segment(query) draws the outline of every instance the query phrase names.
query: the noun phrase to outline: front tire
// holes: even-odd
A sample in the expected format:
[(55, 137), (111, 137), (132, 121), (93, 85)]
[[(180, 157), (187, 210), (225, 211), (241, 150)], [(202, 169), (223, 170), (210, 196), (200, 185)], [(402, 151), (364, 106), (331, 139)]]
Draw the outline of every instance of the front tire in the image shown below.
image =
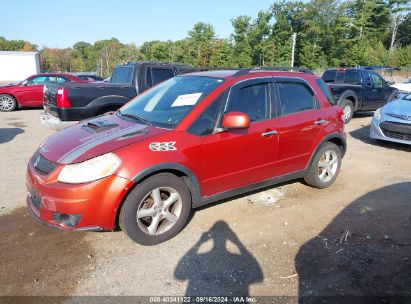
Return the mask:
[(354, 112), (354, 106), (353, 102), (345, 98), (341, 104), (341, 108), (343, 109), (343, 117), (342, 117), (345, 124), (346, 124), (353, 118)]
[(17, 106), (17, 102), (16, 102), (15, 98), (7, 94), (1, 94), (0, 97), (0, 111), (5, 112), (10, 112), (15, 110)]
[(189, 190), (183, 179), (169, 173), (162, 173), (150, 177), (138, 185), (130, 192), (125, 201), (120, 212), (119, 221), (120, 228), (134, 241), (142, 245), (155, 245), (171, 239), (183, 229), (189, 217), (191, 210), (191, 195)]
[(323, 145), (320, 148), (316, 153), (308, 170), (307, 174), (304, 178), (305, 182), (309, 185), (313, 187), (322, 189), (330, 186), (336, 179), (339, 173), (342, 159), (340, 150), (338, 146), (330, 142), (328, 142)]

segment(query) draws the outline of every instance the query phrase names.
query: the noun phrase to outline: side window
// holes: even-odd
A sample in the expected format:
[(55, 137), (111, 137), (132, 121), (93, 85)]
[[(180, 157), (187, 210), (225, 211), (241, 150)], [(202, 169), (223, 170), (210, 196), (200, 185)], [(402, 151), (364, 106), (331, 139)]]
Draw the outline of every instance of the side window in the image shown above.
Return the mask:
[(281, 104), (281, 115), (284, 115), (296, 113), (316, 108), (316, 102), (315, 97), (311, 90), (305, 85), (301, 83), (291, 82), (281, 82), (277, 84), (279, 92)]
[(122, 67), (118, 67), (114, 69), (111, 79), (111, 82), (114, 83), (131, 84), (133, 79), (134, 68), (132, 67), (128, 67), (124, 66)]
[(38, 76), (40, 77), (35, 77), (27, 81), (27, 86), (32, 86), (42, 84), (47, 82), (51, 82), (50, 81), (49, 77), (43, 76)]
[(346, 73), (344, 82), (347, 83), (356, 85), (361, 83), (359, 73), (358, 71), (351, 70), (347, 70)]
[(324, 82), (334, 82), (336, 78), (336, 70), (326, 70), (323, 75), (322, 78)]
[(213, 130), (215, 122), (217, 118), (218, 114), (218, 110), (219, 110), (223, 95), (220, 95), (197, 119), (190, 127), (187, 132), (197, 135), (201, 136), (211, 134)]
[(242, 88), (237, 91), (234, 91), (231, 95), (229, 100), (226, 106), (225, 113), (231, 112), (235, 111), (244, 113), (248, 115), (251, 122), (260, 121), (269, 118), (270, 100), (270, 96), (269, 94), (270, 88), (268, 83), (261, 83), (248, 86)]
[(377, 88), (382, 88), (384, 85), (384, 80), (378, 75), (374, 73), (370, 73), (374, 87)]
[(146, 73), (146, 82), (147, 86), (151, 87), (152, 85), (153, 87), (152, 80), (152, 75), (151, 68), (147, 68)]
[(336, 105), (337, 103), (337, 102), (333, 96), (329, 88), (322, 79), (317, 79), (316, 82), (323, 94), (324, 94), (331, 105)]
[(174, 73), (172, 69), (158, 68), (154, 68), (154, 66), (151, 70), (152, 84), (153, 86), (157, 84), (173, 77), (174, 77)]
[(337, 71), (336, 76), (336, 78), (335, 82), (344, 82), (346, 72), (344, 71)]

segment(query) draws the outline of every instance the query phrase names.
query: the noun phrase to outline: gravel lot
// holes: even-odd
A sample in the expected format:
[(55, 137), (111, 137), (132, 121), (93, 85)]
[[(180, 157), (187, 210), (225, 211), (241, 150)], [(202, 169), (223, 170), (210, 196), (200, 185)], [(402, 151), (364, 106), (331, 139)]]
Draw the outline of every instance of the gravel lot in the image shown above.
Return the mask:
[(333, 186), (324, 190), (312, 189), (298, 180), (198, 210), (182, 233), (170, 241), (154, 247), (143, 247), (132, 242), (121, 232), (89, 233), (70, 233), (52, 230), (40, 224), (29, 215), (25, 207), (25, 172), (28, 159), (42, 141), (54, 132), (43, 129), (39, 123), (40, 110), (23, 110), (10, 113), (0, 113), (0, 231), (1, 235), (0, 266), (0, 295), (143, 295), (147, 296), (168, 295), (284, 295), (288, 296), (347, 295), (411, 296), (411, 146), (382, 143), (367, 138), (372, 114), (356, 116), (347, 127), (348, 149), (339, 177)]

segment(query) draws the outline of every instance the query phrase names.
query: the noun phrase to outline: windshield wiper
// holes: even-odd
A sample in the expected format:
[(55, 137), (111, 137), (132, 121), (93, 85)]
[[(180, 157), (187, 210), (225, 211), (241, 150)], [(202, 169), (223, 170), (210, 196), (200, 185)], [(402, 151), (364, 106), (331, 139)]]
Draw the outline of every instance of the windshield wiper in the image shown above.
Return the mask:
[(153, 124), (150, 121), (140, 116), (134, 115), (135, 114), (124, 113), (120, 111), (118, 111), (119, 115), (126, 117), (131, 118), (135, 120), (143, 123), (143, 124), (151, 126)]

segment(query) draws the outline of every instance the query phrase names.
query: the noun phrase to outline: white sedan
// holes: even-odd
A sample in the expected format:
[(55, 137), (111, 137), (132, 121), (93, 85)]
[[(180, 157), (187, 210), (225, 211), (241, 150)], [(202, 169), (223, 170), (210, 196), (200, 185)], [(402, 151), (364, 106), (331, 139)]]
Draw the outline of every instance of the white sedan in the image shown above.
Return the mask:
[(390, 85), (393, 87), (397, 88), (400, 92), (401, 93), (410, 93), (411, 91), (411, 78), (406, 78), (403, 82), (396, 84)]
[(411, 145), (411, 93), (400, 99), (396, 100), (387, 104), (375, 112), (371, 123), (370, 136), (371, 138), (388, 141)]

